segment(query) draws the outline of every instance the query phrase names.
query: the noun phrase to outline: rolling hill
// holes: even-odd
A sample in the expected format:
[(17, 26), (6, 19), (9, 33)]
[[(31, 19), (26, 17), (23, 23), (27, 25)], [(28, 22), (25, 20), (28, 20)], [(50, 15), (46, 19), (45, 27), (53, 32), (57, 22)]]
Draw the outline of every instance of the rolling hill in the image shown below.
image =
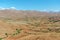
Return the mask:
[(0, 10), (0, 40), (60, 40), (60, 12), (46, 12), (31, 10), (10, 10), (12, 9), (8, 10), (7, 9), (5, 10)]

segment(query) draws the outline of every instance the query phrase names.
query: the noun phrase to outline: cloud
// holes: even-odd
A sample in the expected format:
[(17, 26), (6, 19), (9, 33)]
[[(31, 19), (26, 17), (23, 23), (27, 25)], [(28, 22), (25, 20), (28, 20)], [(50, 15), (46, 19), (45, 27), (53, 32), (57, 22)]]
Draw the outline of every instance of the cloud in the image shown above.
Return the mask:
[(12, 9), (16, 9), (16, 7), (9, 7)]
[(8, 8), (0, 7), (0, 10), (4, 10), (9, 9), (7, 10), (12, 9), (16, 9), (16, 7), (10, 7)]
[(0, 7), (0, 10), (5, 10), (5, 8)]
[(49, 11), (45, 9), (39, 11), (45, 12)]
[(59, 12), (60, 10), (55, 9), (51, 9), (48, 11)]
[(60, 10), (54, 9), (44, 9), (39, 11), (46, 12), (59, 12)]

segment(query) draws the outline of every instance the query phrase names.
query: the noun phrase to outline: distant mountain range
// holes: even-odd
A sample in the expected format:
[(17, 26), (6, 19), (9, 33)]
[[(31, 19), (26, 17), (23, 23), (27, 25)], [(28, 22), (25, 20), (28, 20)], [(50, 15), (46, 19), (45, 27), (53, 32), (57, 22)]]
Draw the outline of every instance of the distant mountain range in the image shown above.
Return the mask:
[(12, 19), (19, 18), (24, 18), (25, 16), (30, 17), (42, 17), (55, 16), (60, 16), (60, 12), (51, 12), (53, 11), (47, 12), (40, 11), (30, 10), (18, 10), (10, 9), (6, 9), (4, 10), (0, 10), (0, 18), (14, 18)]

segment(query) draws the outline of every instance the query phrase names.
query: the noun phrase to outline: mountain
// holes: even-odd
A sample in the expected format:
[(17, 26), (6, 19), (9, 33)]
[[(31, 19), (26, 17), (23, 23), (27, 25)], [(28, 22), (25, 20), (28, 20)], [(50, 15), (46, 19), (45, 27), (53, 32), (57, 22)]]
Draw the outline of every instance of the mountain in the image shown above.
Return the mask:
[(48, 12), (45, 12), (33, 10), (17, 10), (13, 9), (15, 10), (10, 9), (6, 9), (4, 10), (0, 10), (0, 40), (60, 40), (60, 33), (59, 35), (60, 31), (60, 12), (50, 12), (52, 11)]

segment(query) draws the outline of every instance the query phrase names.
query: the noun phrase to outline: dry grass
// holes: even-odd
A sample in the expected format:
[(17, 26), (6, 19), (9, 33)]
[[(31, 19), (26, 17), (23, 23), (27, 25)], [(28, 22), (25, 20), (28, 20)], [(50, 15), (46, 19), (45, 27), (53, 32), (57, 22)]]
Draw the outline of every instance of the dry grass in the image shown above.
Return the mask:
[[(15, 11), (11, 12), (11, 14), (9, 15), (8, 19), (7, 17), (2, 17), (2, 18), (0, 18), (0, 40), (60, 40), (60, 19), (59, 16), (58, 17), (56, 15), (53, 15), (53, 16), (51, 14), (47, 14), (48, 13), (42, 12), (43, 13), (43, 15), (42, 14), (39, 14), (39, 12), (35, 12), (35, 11), (34, 12), (31, 12), (31, 13), (33, 13), (33, 14), (30, 14), (30, 12), (27, 11), (27, 13), (29, 13), (29, 14), (22, 14), (22, 13), (25, 13), (25, 11), (22, 11), (22, 12), (16, 11), (16, 12)], [(2, 13), (5, 12), (8, 14), (8, 11), (3, 11)], [(23, 15), (24, 17), (22, 17), (18, 14), (21, 13), (21, 15)], [(16, 13), (18, 13), (16, 16)], [(12, 16), (14, 14), (14, 16)], [(0, 14), (3, 15), (3, 14)], [(34, 14), (34, 13), (36, 13)], [(37, 16), (37, 15), (39, 15)], [(10, 11), (9, 12), (10, 12)], [(15, 13), (15, 14), (14, 13)], [(45, 14), (44, 13), (45, 13)], [(5, 15), (6, 15), (6, 14)], [(47, 14), (47, 15), (46, 14)], [(11, 16), (11, 17), (10, 16)], [(10, 17), (10, 18), (9, 17)], [(21, 18), (20, 17), (21, 17)]]

